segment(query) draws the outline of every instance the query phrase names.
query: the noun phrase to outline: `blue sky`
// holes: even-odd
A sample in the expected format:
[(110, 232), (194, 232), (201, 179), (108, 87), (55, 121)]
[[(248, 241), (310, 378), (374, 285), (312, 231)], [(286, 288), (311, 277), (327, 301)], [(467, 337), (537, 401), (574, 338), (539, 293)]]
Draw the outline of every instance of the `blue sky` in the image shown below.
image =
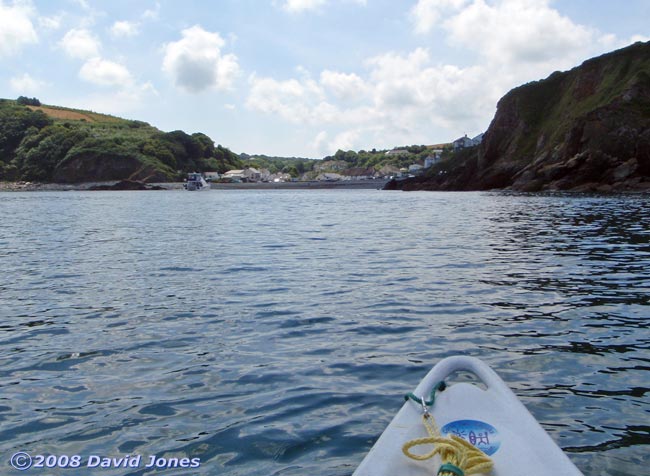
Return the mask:
[(514, 86), (578, 65), (587, 58), (628, 45), (635, 41), (649, 41), (650, 1), (628, 0), (623, 3), (606, 0), (237, 0), (0, 0), (0, 97), (35, 96), (45, 103), (87, 109), (146, 121), (166, 131), (202, 132), (236, 152), (319, 158), (341, 149), (389, 148), (400, 145), (445, 143), (465, 134), (473, 136), (487, 129), (499, 98)]

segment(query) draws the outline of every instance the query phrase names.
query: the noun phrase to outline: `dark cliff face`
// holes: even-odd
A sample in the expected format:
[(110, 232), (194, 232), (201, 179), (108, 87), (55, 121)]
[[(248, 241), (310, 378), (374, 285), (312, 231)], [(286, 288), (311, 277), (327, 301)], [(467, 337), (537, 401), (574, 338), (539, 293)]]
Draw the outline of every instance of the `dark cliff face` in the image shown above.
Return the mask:
[(52, 178), (56, 183), (79, 183), (89, 181), (104, 181), (125, 180), (139, 180), (149, 182), (165, 182), (169, 180), (168, 176), (151, 165), (145, 165), (135, 157), (131, 157), (127, 155), (119, 155), (114, 152), (103, 154), (80, 154), (72, 159), (64, 161), (55, 169)]
[(403, 185), (405, 189), (457, 190), (481, 190), (497, 188), (509, 188), (525, 191), (552, 190), (627, 190), (650, 189), (650, 42), (636, 44), (590, 60), (567, 72), (556, 72), (544, 80), (526, 84), (512, 90), (499, 101), (496, 113), (479, 147), (449, 160), (432, 171), (432, 175)]

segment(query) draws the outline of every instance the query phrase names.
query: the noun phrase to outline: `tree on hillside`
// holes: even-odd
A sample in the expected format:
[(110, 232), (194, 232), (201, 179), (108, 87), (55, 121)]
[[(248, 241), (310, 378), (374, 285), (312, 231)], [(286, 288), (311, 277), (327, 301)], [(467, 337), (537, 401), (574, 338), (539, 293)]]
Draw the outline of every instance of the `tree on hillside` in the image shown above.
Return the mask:
[(21, 96), (17, 98), (16, 102), (21, 105), (40, 106), (41, 106), (41, 103), (36, 97), (30, 98), (23, 96)]
[(356, 152), (351, 150), (345, 151), (339, 149), (334, 155), (334, 160), (343, 161), (347, 162), (351, 164), (355, 164), (358, 157)]
[(206, 158), (210, 158), (215, 156), (215, 148), (214, 143), (212, 139), (206, 135), (202, 133), (195, 133), (191, 136), (200, 149), (200, 156)]
[(20, 107), (10, 104), (4, 103), (0, 109), (0, 162), (9, 162), (15, 157), (15, 151), (25, 136), (27, 132), (32, 127), (39, 130), (53, 122), (41, 111), (32, 111), (26, 108)]
[(34, 127), (28, 129), (25, 137), (16, 151), (16, 157), (14, 161), (20, 172), (21, 179), (26, 180), (46, 181), (50, 180), (57, 165), (62, 161), (73, 146), (80, 143), (88, 137), (88, 133), (84, 130), (78, 129), (71, 129), (63, 125), (54, 124), (43, 128), (40, 131)]
[(142, 144), (141, 151), (145, 156), (152, 157), (160, 161), (174, 170), (177, 170), (177, 162), (175, 157), (170, 149), (169, 142), (156, 138), (151, 137)]

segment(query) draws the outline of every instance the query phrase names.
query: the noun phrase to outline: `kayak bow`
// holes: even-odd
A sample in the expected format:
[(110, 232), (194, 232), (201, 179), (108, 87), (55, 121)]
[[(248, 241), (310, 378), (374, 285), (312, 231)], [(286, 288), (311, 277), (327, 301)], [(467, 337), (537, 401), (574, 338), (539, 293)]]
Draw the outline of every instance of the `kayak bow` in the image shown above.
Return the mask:
[[(411, 394), (407, 395), (407, 401), (391, 422), (352, 476), (403, 476), (491, 474), (495, 476), (581, 476), (580, 472), (497, 374), (479, 359), (466, 356), (457, 356), (444, 359), (433, 368)], [(475, 384), (463, 382), (450, 385), (440, 384), (460, 370), (472, 373), (484, 384), (484, 389)], [(452, 450), (451, 446), (459, 447), (457, 456)], [(422, 446), (427, 453), (413, 450)], [(481, 458), (488, 456), (491, 464)]]

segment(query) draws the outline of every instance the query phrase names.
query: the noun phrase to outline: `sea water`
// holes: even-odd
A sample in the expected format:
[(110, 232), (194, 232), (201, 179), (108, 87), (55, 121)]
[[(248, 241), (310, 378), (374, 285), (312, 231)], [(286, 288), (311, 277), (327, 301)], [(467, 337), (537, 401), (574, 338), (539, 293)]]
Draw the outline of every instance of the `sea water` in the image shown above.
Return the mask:
[(278, 191), (0, 193), (0, 457), (3, 474), (20, 474), (9, 465), (32, 465), (26, 474), (143, 475), (350, 475), (402, 404), (402, 399), (442, 357), (459, 354), (476, 356), (491, 364), (585, 475), (645, 475), (650, 459), (650, 197), (642, 196), (527, 195), (498, 193), (417, 193), (335, 190)]

